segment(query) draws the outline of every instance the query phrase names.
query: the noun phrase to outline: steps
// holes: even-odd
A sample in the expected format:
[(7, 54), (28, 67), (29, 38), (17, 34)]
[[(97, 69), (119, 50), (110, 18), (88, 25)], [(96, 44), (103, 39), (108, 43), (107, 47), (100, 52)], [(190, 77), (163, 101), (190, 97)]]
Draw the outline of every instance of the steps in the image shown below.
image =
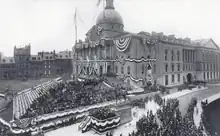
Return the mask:
[(91, 120), (91, 117), (87, 116), (87, 118), (86, 116), (78, 127), (78, 130), (81, 131), (86, 131), (88, 128), (89, 124)]

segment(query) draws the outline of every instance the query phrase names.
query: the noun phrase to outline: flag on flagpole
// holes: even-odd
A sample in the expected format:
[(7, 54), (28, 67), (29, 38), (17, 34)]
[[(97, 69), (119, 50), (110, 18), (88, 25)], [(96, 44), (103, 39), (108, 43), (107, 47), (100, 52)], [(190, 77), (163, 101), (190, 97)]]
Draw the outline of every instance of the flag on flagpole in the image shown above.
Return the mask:
[(100, 4), (102, 0), (98, 0), (97, 2), (97, 6), (96, 4), (97, 8)]

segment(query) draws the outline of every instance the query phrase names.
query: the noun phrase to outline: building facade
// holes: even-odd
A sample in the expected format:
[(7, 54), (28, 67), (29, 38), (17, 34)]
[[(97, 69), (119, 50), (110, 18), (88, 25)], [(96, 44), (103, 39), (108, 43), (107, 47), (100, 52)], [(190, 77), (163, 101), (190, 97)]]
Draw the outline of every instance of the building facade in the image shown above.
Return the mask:
[(171, 35), (167, 36), (162, 33), (151, 32), (153, 33), (141, 32), (136, 34), (124, 31), (124, 27), (123, 20), (119, 13), (115, 9), (113, 5), (113, 0), (106, 0), (106, 7), (98, 16), (96, 23), (86, 34), (86, 39), (77, 41), (73, 49), (74, 54), (73, 57), (73, 73), (76, 75), (90, 75), (94, 74), (101, 75), (108, 72), (112, 72), (118, 75), (116, 76), (129, 84), (142, 86), (149, 82), (161, 84), (167, 86), (174, 86), (182, 84), (185, 82), (190, 82), (194, 80), (215, 81), (220, 79), (219, 70), (220, 72), (220, 67), (218, 64), (220, 61), (220, 52), (219, 48), (212, 39), (205, 39), (192, 41), (190, 38), (176, 38), (175, 35)]
[(71, 75), (72, 71), (72, 51), (63, 51), (56, 53), (55, 51), (49, 52), (38, 52), (38, 54), (34, 55), (31, 54), (31, 45), (27, 45), (27, 46), (20, 48), (14, 47), (14, 56), (12, 57), (1, 57), (0, 66), (0, 79), (19, 79), (49, 77), (51, 77), (61, 75), (66, 73)]

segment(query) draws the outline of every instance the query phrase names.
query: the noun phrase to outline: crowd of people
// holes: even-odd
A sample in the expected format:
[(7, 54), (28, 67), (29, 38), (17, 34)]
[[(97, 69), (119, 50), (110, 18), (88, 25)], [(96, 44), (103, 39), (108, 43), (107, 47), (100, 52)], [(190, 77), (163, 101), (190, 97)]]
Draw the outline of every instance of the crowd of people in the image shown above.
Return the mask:
[(96, 109), (90, 113), (90, 115), (100, 120), (104, 120), (110, 118), (117, 116), (116, 115), (115, 111), (114, 111), (107, 107), (102, 107), (104, 108), (100, 108)]
[(27, 118), (59, 111), (63, 111), (69, 109), (78, 108), (78, 107), (91, 105), (108, 101), (116, 100), (125, 98), (126, 94), (126, 92), (121, 91), (121, 88), (119, 87), (110, 88), (106, 89), (105, 87), (103, 90), (102, 85), (103, 85), (101, 80), (91, 80), (87, 81), (87, 80), (83, 82), (71, 81), (73, 82), (60, 83), (57, 87), (49, 89), (49, 92), (36, 99), (31, 105), (29, 109), (27, 109), (27, 113), (22, 116), (22, 118)]
[(204, 136), (203, 131), (204, 128), (202, 127), (197, 128), (194, 123), (193, 118), (193, 116), (194, 108), (196, 104), (196, 100), (193, 99), (188, 108), (187, 112), (183, 117), (179, 109), (179, 103), (178, 99), (171, 99), (166, 101), (164, 101), (161, 106), (161, 107), (154, 116), (151, 111), (146, 116), (142, 118), (136, 123), (137, 131), (137, 132), (129, 135), (136, 136), (144, 135), (153, 136)]

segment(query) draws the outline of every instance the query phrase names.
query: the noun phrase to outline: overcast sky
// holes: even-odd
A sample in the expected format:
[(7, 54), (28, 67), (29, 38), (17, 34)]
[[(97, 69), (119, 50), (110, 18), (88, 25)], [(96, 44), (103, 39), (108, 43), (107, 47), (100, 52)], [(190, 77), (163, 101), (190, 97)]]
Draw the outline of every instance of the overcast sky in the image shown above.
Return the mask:
[[(13, 55), (13, 48), (15, 44), (19, 47), (29, 43), (32, 43), (32, 53), (36, 53), (39, 51), (55, 50), (59, 51), (69, 49), (72, 47), (75, 39), (74, 32), (74, 20), (73, 22), (75, 7), (77, 7), (79, 15), (78, 18), (78, 37), (83, 39), (85, 34), (92, 26), (95, 22), (97, 15), (103, 8), (102, 4), (97, 8), (96, 6), (97, 0), (0, 0), (0, 50), (5, 56), (9, 56)], [(189, 37), (193, 39), (208, 38), (212, 38), (218, 44), (220, 44), (220, 21), (219, 17), (220, 13), (220, 0), (114, 0), (114, 4), (117, 11), (120, 13), (124, 20), (125, 30), (136, 33), (142, 31), (153, 32), (151, 31), (162, 32), (166, 34), (174, 34), (178, 37), (184, 38)]]

